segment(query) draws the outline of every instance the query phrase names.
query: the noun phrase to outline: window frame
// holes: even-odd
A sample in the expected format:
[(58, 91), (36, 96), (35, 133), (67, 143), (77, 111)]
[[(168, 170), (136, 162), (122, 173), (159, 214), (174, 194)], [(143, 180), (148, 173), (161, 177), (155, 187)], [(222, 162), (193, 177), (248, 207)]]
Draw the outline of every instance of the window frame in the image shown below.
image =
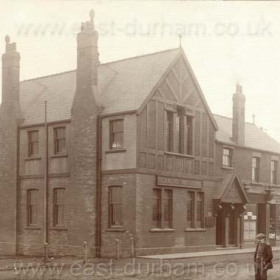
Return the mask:
[(275, 184), (275, 185), (277, 184), (278, 168), (278, 162), (277, 160), (273, 160), (272, 158), (271, 162), (270, 171), (270, 182), (271, 184)]
[[(34, 157), (39, 155), (39, 130), (29, 130), (27, 131), (28, 145), (28, 157)], [(32, 138), (32, 134), (35, 133), (37, 134), (37, 139), (33, 140)], [(34, 154), (34, 145), (37, 145), (37, 153), (35, 152)]]
[[(66, 134), (66, 126), (57, 126), (53, 128), (53, 132), (54, 146), (54, 154), (57, 155), (66, 154), (67, 152)], [(59, 137), (58, 134), (59, 129), (63, 129), (64, 133), (64, 137)], [(60, 151), (60, 143), (61, 141), (64, 142), (64, 150), (62, 151)]]
[[(173, 213), (173, 206), (174, 208), (173, 199), (174, 195), (173, 194), (173, 189), (169, 188), (160, 188), (156, 187), (154, 188), (153, 188), (152, 215), (152, 223), (153, 229), (168, 230), (172, 230), (173, 228), (173, 220), (174, 222)], [(158, 209), (157, 215), (155, 215), (154, 209), (155, 211), (154, 202), (155, 197), (154, 194), (156, 191), (159, 195), (157, 210)], [(165, 207), (167, 204), (167, 211), (166, 211)], [(155, 216), (157, 216), (157, 220), (154, 219)], [(165, 218), (168, 216), (168, 219)], [(169, 194), (169, 198), (168, 196), (167, 194)]]
[[(254, 156), (252, 158), (252, 181), (255, 182), (260, 182), (260, 157)], [(254, 167), (254, 161), (255, 159), (255, 163), (256, 163)]]
[[(187, 215), (186, 220), (187, 226), (186, 230), (198, 230), (205, 229), (205, 193), (201, 190), (188, 190), (187, 193), (186, 207)], [(199, 215), (198, 215), (200, 211), (200, 220), (198, 219)], [(201, 194), (201, 200), (198, 199)], [(189, 214), (190, 210), (191, 208), (191, 214)], [(189, 206), (189, 203), (191, 203), (191, 206)], [(199, 201), (200, 203), (201, 201), (200, 206), (199, 205)]]
[[(109, 186), (108, 189), (108, 228), (123, 228), (124, 224), (124, 215), (123, 206), (123, 186), (119, 185), (115, 185), (113, 186)], [(120, 194), (118, 194), (118, 195), (120, 199), (119, 201), (112, 201), (113, 197), (113, 192), (114, 188), (116, 190), (120, 189)], [(114, 224), (114, 219), (116, 214), (117, 216), (119, 212), (120, 218), (119, 216), (120, 222), (119, 224)], [(118, 208), (120, 209), (116, 209), (116, 207)]]
[[(39, 225), (39, 218), (38, 195), (38, 189), (27, 189), (26, 198), (26, 219), (27, 227), (38, 227)], [(35, 194), (35, 198), (32, 199), (32, 193)], [(33, 221), (36, 220), (35, 222)], [(34, 203), (33, 201), (34, 199)]]
[[(53, 191), (53, 227), (57, 228), (62, 227), (64, 228), (65, 226), (65, 188), (54, 188)], [(58, 192), (61, 191), (62, 191), (63, 198), (63, 202), (58, 202)], [(62, 222), (59, 222), (59, 217), (60, 217), (59, 213), (61, 213), (62, 210), (62, 213)], [(62, 209), (61, 211), (61, 207)]]
[[(109, 120), (109, 149), (112, 150), (120, 150), (124, 149), (124, 118), (115, 118), (117, 119), (113, 119)], [(115, 136), (116, 134), (120, 134), (122, 136), (121, 140), (120, 147), (113, 147), (114, 143)], [(118, 131), (113, 131), (113, 124), (117, 122), (121, 122), (122, 124), (122, 130)]]
[[(229, 147), (223, 147), (222, 150), (222, 165), (223, 167), (232, 168), (233, 166), (233, 148)], [(226, 155), (225, 156), (225, 151), (228, 151), (228, 154)]]

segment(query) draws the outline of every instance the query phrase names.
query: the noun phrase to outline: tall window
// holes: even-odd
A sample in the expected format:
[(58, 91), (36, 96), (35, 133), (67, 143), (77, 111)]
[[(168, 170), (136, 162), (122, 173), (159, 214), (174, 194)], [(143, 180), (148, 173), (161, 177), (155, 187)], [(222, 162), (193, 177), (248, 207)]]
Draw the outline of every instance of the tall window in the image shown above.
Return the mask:
[(153, 189), (153, 227), (156, 228), (172, 228), (173, 226), (173, 192), (172, 190), (164, 189), (164, 190), (156, 188), (157, 189)]
[(38, 130), (34, 130), (32, 131), (28, 131), (28, 155), (31, 156), (38, 155), (39, 153), (39, 132)]
[(124, 147), (124, 133), (123, 120), (113, 120), (111, 121), (110, 122), (110, 149), (120, 149)]
[(258, 182), (259, 180), (260, 164), (260, 158), (257, 157), (253, 157), (252, 160), (252, 181)]
[(197, 194), (196, 211), (197, 211), (196, 218), (197, 222), (196, 226), (200, 228), (203, 228), (204, 226), (204, 194), (202, 192), (198, 192)]
[(257, 233), (256, 231), (257, 229), (256, 224), (257, 226), (257, 205), (255, 204), (247, 204), (246, 207), (247, 207), (246, 211), (244, 215), (244, 239), (247, 240), (254, 240)]
[(27, 191), (27, 225), (30, 226), (38, 226), (38, 190), (36, 189), (30, 189), (28, 190)]
[(173, 212), (172, 214), (173, 207), (173, 203), (172, 190), (164, 190), (163, 195), (163, 203), (164, 223), (164, 228), (172, 228), (172, 220)]
[(193, 153), (193, 117), (187, 116), (186, 117), (186, 123), (187, 127), (186, 132), (186, 152), (188, 155), (192, 155)]
[(122, 198), (122, 186), (111, 186), (113, 187), (109, 187), (109, 227), (121, 227), (123, 224), (123, 219), (122, 214), (123, 216), (122, 209), (123, 205)]
[(190, 190), (187, 194), (187, 227), (189, 228), (193, 228), (195, 227), (194, 222), (194, 215), (195, 197), (195, 193), (191, 191)]
[(228, 148), (223, 148), (223, 166), (232, 167), (232, 150)]
[(160, 228), (161, 226), (161, 190), (159, 189), (153, 189), (153, 227), (156, 228)]
[(173, 119), (173, 112), (167, 111), (167, 117), (166, 134), (167, 151), (172, 152), (173, 150)]
[(272, 184), (276, 184), (277, 182), (277, 168), (278, 164), (277, 164), (278, 162), (274, 160), (272, 160), (271, 163), (271, 182)]
[(183, 113), (175, 113), (167, 110), (166, 115), (166, 132), (165, 136), (166, 142), (166, 147), (167, 151), (191, 155), (193, 154), (193, 117), (187, 116)]
[(64, 127), (56, 127), (58, 128), (54, 128), (54, 150), (55, 154), (67, 153), (66, 152), (66, 128)]
[(65, 210), (65, 206), (64, 197), (65, 189), (59, 188), (55, 189), (54, 188), (53, 199), (53, 225), (56, 226), (64, 226), (65, 224), (64, 214)]
[(187, 194), (187, 228), (204, 228), (204, 193), (202, 192), (188, 191)]

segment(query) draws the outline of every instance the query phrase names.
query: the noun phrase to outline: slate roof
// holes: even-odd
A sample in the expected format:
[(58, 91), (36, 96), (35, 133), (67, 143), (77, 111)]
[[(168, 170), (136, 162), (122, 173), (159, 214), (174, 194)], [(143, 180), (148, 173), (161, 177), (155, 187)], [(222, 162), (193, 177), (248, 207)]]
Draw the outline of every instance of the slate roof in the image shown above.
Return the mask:
[[(280, 144), (257, 126), (251, 123), (245, 122), (245, 146), (253, 149), (267, 151), (275, 153), (280, 153)], [(231, 145), (237, 145), (232, 139), (232, 119), (230, 118), (218, 115), (213, 115), (218, 125), (218, 130), (216, 134), (216, 139), (221, 142)]]
[[(139, 109), (141, 105), (170, 65), (182, 50), (178, 48), (156, 53), (149, 54), (108, 63), (101, 64), (98, 69), (98, 88), (104, 108), (102, 114), (109, 114)], [(20, 94), (21, 106), (23, 113), (25, 119), (23, 125), (35, 124), (44, 122), (44, 100), (48, 101), (48, 122), (70, 119), (72, 102), (74, 97), (76, 86), (76, 70), (62, 73), (20, 82)]]

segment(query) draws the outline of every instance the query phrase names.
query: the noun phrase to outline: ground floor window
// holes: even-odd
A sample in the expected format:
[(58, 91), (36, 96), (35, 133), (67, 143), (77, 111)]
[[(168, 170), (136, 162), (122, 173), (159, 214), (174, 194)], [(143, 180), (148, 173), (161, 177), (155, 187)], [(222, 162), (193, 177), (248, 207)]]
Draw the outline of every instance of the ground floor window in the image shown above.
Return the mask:
[(165, 189), (155, 188), (153, 190), (153, 225), (154, 228), (172, 228), (173, 226), (173, 191), (169, 189)]
[(188, 191), (187, 194), (187, 228), (204, 228), (204, 193), (202, 192)]
[(272, 239), (280, 240), (280, 205), (276, 204), (271, 204), (270, 207), (270, 221), (269, 234), (269, 238)]
[(122, 209), (123, 199), (122, 195), (123, 189), (122, 191), (122, 186), (113, 186), (109, 187), (109, 227), (121, 227), (123, 224), (123, 213)]
[(254, 240), (257, 233), (257, 205), (255, 204), (247, 204), (246, 207), (247, 207), (246, 211), (244, 215), (244, 240)]

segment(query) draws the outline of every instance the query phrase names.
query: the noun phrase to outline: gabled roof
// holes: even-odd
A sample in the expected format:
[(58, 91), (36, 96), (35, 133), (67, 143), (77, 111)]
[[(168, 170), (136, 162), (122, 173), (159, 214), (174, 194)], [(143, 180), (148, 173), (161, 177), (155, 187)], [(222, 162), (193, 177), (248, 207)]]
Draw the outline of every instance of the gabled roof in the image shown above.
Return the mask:
[[(160, 52), (126, 59), (108, 63), (101, 64), (98, 69), (98, 89), (104, 109), (102, 114), (112, 114), (125, 111), (137, 110), (148, 96), (150, 92), (180, 51), (178, 48)], [(25, 119), (23, 125), (35, 124), (44, 122), (44, 100), (48, 101), (48, 122), (71, 119), (71, 109), (76, 87), (76, 71), (67, 72), (29, 80), (21, 82), (20, 87), (20, 95), (22, 111)]]
[[(244, 187), (239, 177), (234, 173), (231, 173), (229, 174), (223, 178), (223, 181), (217, 186), (216, 191), (214, 194), (213, 198), (221, 202), (224, 202), (224, 198), (226, 200), (228, 194), (231, 190), (233, 187), (237, 188), (235, 191), (237, 196), (238, 195), (239, 195), (243, 202), (246, 203), (249, 201), (245, 191), (244, 188)], [(234, 185), (234, 182), (236, 182), (236, 185)]]
[[(255, 125), (251, 123), (245, 122), (245, 144), (244, 146), (252, 149), (266, 151), (274, 153), (280, 153), (280, 144), (261, 129)], [(218, 130), (216, 134), (216, 139), (219, 141), (227, 144), (236, 146), (237, 144), (232, 139), (232, 119), (230, 118), (218, 115), (213, 115), (218, 125)]]

